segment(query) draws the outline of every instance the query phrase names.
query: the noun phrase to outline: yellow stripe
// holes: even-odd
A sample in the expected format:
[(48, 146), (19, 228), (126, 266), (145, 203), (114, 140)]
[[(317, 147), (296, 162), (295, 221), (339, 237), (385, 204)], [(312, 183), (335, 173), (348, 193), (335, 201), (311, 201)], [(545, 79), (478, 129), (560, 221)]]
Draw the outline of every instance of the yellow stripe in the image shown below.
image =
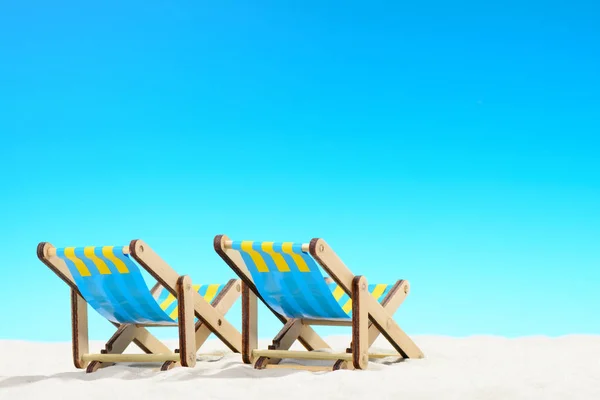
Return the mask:
[(75, 254), (75, 249), (74, 247), (64, 248), (64, 254), (66, 258), (67, 258), (74, 263), (79, 273), (82, 277), (85, 276), (91, 276), (91, 274), (89, 270), (83, 261), (78, 258)]
[(210, 303), (214, 298), (220, 285), (218, 284), (210, 284), (207, 289), (206, 294), (205, 292), (204, 298), (206, 301)]
[(175, 320), (178, 316), (178, 307), (174, 307), (176, 308), (172, 311), (170, 315), (169, 315), (171, 319)]
[(111, 274), (111, 272), (109, 268), (105, 262), (99, 258), (94, 254), (94, 248), (93, 246), (89, 246), (84, 248), (84, 255), (94, 263), (100, 274)]
[(200, 292), (199, 291), (201, 287), (202, 286), (198, 284), (194, 284), (193, 286), (193, 290), (196, 292)]
[(341, 297), (345, 294), (344, 290), (338, 285), (334, 291), (333, 290), (333, 295), (336, 301), (339, 301)]
[(253, 241), (242, 241), (241, 245), (241, 249), (250, 255), (257, 268), (259, 272), (270, 272), (266, 264), (260, 254), (256, 251), (252, 249)]
[(386, 289), (388, 285), (386, 284), (377, 284), (375, 288), (372, 293), (372, 295), (379, 303), (379, 299), (383, 293)]
[(298, 254), (293, 252), (293, 243), (291, 242), (286, 242), (282, 244), (282, 251), (287, 254), (290, 255), (293, 259), (300, 272), (310, 272), (310, 270), (308, 266), (302, 257)]
[[(161, 309), (164, 311), (176, 300), (176, 299), (177, 298), (170, 293), (169, 294), (165, 300), (160, 304)], [(168, 289), (163, 289), (166, 290)]]
[[(386, 289), (388, 285), (386, 284), (377, 284), (371, 295), (378, 301), (381, 296)], [(338, 285), (333, 293), (334, 296), (338, 302), (344, 293), (344, 291)], [(345, 313), (349, 313), (352, 308), (352, 299), (348, 299), (342, 308)]]
[(113, 250), (114, 246), (106, 246), (102, 247), (102, 252), (103, 256), (110, 260), (115, 266), (116, 267), (118, 272), (122, 274), (129, 273), (128, 267), (126, 266), (124, 262), (114, 255)]
[(352, 307), (352, 299), (348, 299), (347, 301), (342, 308), (345, 313), (349, 313), (351, 311)]
[(273, 248), (273, 242), (263, 242), (261, 246), (262, 250), (266, 253), (270, 255), (275, 263), (277, 268), (281, 272), (289, 272), (290, 268), (281, 254), (274, 251)]

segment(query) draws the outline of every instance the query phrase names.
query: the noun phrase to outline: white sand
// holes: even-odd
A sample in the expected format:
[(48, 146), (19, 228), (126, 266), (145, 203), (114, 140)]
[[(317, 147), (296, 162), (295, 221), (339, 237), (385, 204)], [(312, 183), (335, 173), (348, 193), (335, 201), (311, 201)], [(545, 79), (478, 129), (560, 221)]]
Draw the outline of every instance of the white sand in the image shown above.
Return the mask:
[[(156, 372), (157, 364), (119, 365), (88, 374), (71, 366), (70, 343), (34, 343), (15, 341), (0, 342), (0, 399), (14, 400), (35, 399), (134, 399), (261, 399), (309, 400), (326, 399), (445, 399), (477, 400), (508, 399), (600, 399), (600, 336), (573, 335), (558, 338), (532, 337), (513, 339), (480, 336), (465, 338), (416, 336), (415, 340), (425, 353), (427, 358), (397, 363), (371, 362), (368, 371), (311, 372), (292, 370), (255, 370), (241, 363), (240, 355), (229, 353), (217, 340), (210, 341), (202, 351), (220, 351), (227, 353), (222, 357), (200, 357), (194, 369), (180, 368), (165, 372)], [(336, 336), (327, 339), (333, 346), (344, 349), (349, 338)], [(377, 349), (390, 349), (384, 339), (376, 343)], [(98, 352), (102, 343), (92, 342), (91, 351)]]

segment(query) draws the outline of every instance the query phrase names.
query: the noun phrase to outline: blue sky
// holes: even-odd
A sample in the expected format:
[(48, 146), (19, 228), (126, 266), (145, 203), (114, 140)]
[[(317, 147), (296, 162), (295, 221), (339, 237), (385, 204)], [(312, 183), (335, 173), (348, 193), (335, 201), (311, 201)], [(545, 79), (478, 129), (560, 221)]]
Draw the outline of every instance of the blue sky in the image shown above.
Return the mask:
[[(233, 276), (211, 247), (214, 235), (224, 233), (235, 239), (308, 241), (313, 237), (324, 237), (356, 274), (365, 274), (372, 283), (408, 278), (413, 290), (396, 318), (409, 334), (522, 336), (527, 335), (600, 334), (598, 285), (600, 281), (600, 97), (600, 8), (591, 2), (506, 2), (496, 5), (473, 2), (402, 4), (391, 2), (204, 2), (106, 1), (101, 3), (23, 1), (0, 4), (0, 115), (2, 186), (6, 189), (0, 203), (3, 266), (0, 270), (3, 322), (0, 338), (31, 340), (70, 340), (68, 288), (35, 258), (36, 243), (47, 240), (57, 246), (122, 245), (137, 237), (146, 241), (176, 269), (200, 283), (224, 282)], [(114, 329), (91, 312), (91, 338), (107, 339)], [(260, 336), (271, 337), (280, 325), (267, 317)], [(232, 311), (231, 320), (239, 328), (239, 305)], [(157, 332), (163, 337), (176, 337), (169, 329)]]

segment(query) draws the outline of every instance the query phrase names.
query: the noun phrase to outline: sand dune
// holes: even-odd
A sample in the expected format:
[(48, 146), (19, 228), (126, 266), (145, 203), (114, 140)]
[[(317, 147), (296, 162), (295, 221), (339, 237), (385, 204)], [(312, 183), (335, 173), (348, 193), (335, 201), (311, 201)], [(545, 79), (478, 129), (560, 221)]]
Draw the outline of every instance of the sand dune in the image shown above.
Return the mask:
[[(557, 338), (533, 337), (513, 339), (480, 336), (465, 338), (454, 338), (416, 335), (415, 340), (426, 354), (426, 359), (395, 362), (385, 359), (371, 362), (368, 371), (309, 372), (293, 370), (278, 370), (258, 371), (242, 363), (239, 355), (229, 352), (216, 340), (210, 341), (202, 351), (215, 354), (207, 356), (198, 355), (199, 362), (194, 369), (180, 368), (164, 372), (156, 372), (157, 365), (141, 364), (117, 365), (89, 375), (71, 366), (70, 343), (35, 343), (16, 341), (0, 341), (0, 399), (14, 400), (35, 399), (180, 399), (188, 397), (205, 400), (216, 399), (365, 399), (459, 399), (463, 400), (522, 399), (600, 399), (600, 336), (571, 335)], [(349, 341), (348, 337), (335, 336), (327, 339), (336, 347), (343, 350)], [(380, 350), (391, 349), (381, 338), (375, 345)], [(98, 352), (102, 343), (92, 341), (90, 351)], [(170, 343), (175, 348), (175, 340)]]

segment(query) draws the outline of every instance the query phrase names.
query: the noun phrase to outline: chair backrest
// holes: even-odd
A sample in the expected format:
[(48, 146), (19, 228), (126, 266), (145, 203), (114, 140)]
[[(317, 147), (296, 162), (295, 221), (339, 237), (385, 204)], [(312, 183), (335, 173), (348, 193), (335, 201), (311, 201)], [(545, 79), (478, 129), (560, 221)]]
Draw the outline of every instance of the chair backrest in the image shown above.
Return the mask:
[(152, 325), (177, 325), (176, 314), (166, 312), (157, 302), (150, 292), (136, 263), (123, 253), (123, 246), (107, 246), (99, 247), (89, 246), (87, 247), (69, 247), (57, 249), (57, 256), (64, 260), (82, 296), (93, 308), (108, 320), (117, 323), (130, 323)]
[(309, 254), (302, 251), (302, 247), (300, 243), (285, 242), (281, 243), (268, 242), (232, 241), (232, 249), (238, 250), (251, 274), (255, 285), (262, 298), (275, 311), (289, 318), (308, 318), (315, 319), (348, 320), (350, 316), (337, 301), (325, 280), (318, 265)]

